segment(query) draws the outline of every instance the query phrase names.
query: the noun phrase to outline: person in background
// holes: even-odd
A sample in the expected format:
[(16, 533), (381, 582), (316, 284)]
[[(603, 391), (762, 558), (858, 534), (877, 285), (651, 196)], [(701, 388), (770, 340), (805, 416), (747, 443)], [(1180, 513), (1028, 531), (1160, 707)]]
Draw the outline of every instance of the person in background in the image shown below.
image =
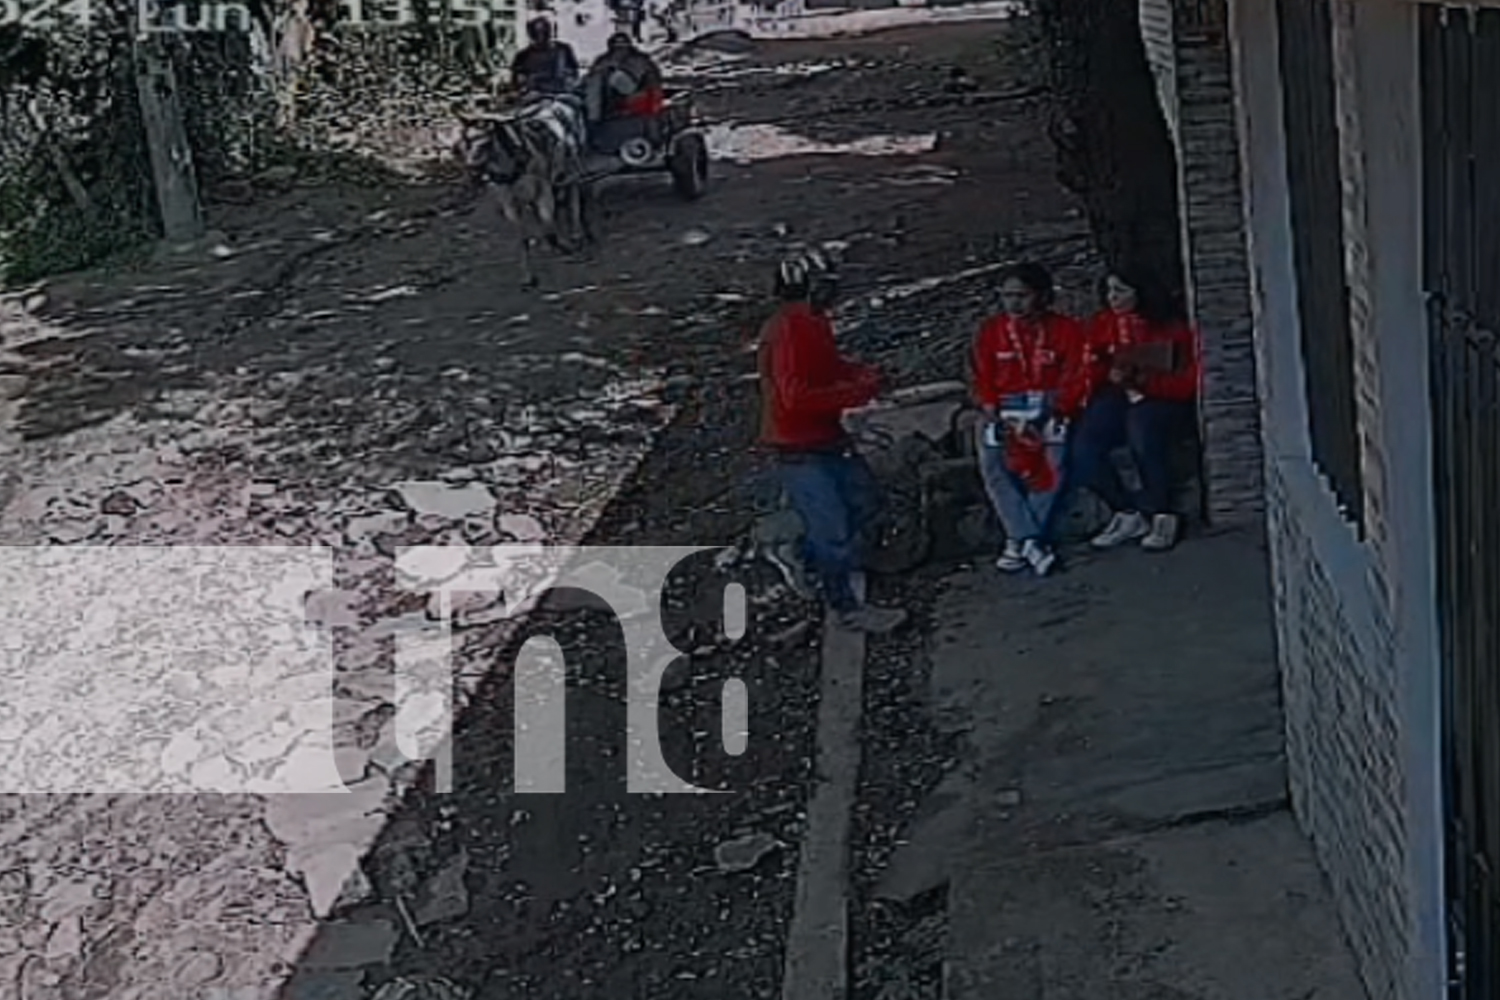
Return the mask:
[(828, 310), (837, 296), (837, 276), (823, 256), (813, 253), (782, 261), (775, 277), (775, 291), (781, 305), (760, 332), (759, 367), (762, 402), (762, 443), (775, 454), (782, 488), (804, 523), (804, 556), (839, 627), (880, 634), (897, 629), (907, 618), (902, 610), (876, 607), (858, 600), (853, 577), (860, 568), (859, 539), (877, 510), (878, 487), (866, 461), (855, 453), (841, 419), (845, 411), (869, 404), (880, 392), (883, 377), (875, 368), (846, 359), (838, 350)]
[(651, 118), (661, 112), (665, 102), (664, 79), (661, 69), (649, 55), (637, 47), (629, 34), (618, 31), (609, 38), (606, 52), (590, 66), (586, 82), (586, 97), (589, 121), (597, 123), (624, 118)]
[[(1199, 386), (1200, 365), (1198, 339), (1177, 302), (1151, 274), (1122, 268), (1107, 275), (1100, 284), (1101, 309), (1090, 325), (1086, 378), (1087, 408), (1077, 425), (1071, 449), (1071, 480), (1094, 491), (1113, 511), (1107, 527), (1091, 541), (1094, 547), (1107, 550), (1137, 539), (1147, 551), (1165, 551), (1176, 545), (1180, 519), (1171, 509), (1173, 446), (1191, 428)], [(1138, 495), (1125, 489), (1110, 454), (1121, 446), (1128, 446), (1143, 486)]]
[(512, 63), (511, 72), (514, 86), (522, 92), (545, 95), (557, 95), (571, 93), (577, 86), (579, 78), (579, 65), (573, 49), (567, 44), (556, 39), (554, 27), (548, 19), (539, 16), (527, 24), (528, 45), (517, 53)]
[(609, 0), (609, 5), (617, 25), (637, 42), (642, 41), (642, 32), (645, 15), (645, 0)]
[(986, 321), (975, 338), (972, 358), (973, 396), (984, 414), (978, 456), (984, 485), (1007, 537), (996, 567), (1006, 573), (1028, 569), (1043, 577), (1056, 565), (1053, 537), (1062, 494), (1068, 421), (1075, 416), (1082, 402), (1085, 332), (1080, 322), (1054, 311), (1054, 283), (1051, 274), (1039, 264), (1025, 263), (1011, 267), (1001, 275), (1000, 291), (1005, 312)]

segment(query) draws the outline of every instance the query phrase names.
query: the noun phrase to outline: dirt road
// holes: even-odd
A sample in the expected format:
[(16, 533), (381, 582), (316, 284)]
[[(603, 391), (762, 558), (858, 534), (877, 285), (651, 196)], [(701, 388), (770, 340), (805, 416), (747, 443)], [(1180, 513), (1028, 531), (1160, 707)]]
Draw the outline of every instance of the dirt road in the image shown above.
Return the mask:
[[(511, 704), (505, 681), (520, 635), (480, 623), (458, 632), (459, 660), (473, 702), (456, 735), (453, 793), (430, 795), (380, 730), (390, 719), (391, 636), (430, 628), (421, 599), (392, 590), (390, 556), (398, 545), (467, 543), (726, 544), (746, 525), (754, 498), (752, 342), (775, 257), (798, 243), (845, 246), (850, 345), (889, 366), (898, 381), (953, 377), (988, 294), (985, 267), (1019, 252), (1045, 259), (1082, 296), (1092, 260), (1081, 218), (1054, 183), (1051, 156), (1023, 96), (1033, 84), (1011, 27), (996, 23), (899, 30), (861, 39), (767, 43), (742, 60), (700, 58), (691, 78), (720, 128), (713, 191), (700, 204), (677, 203), (664, 179), (614, 183), (603, 194), (606, 238), (591, 259), (548, 261), (541, 293), (521, 292), (511, 239), (445, 187), (294, 189), (272, 200), (218, 211), (231, 252), (173, 265), (58, 281), (31, 318), (10, 315), (1, 362), (28, 378), (15, 412), (14, 493), (0, 518), (0, 540), (21, 545), (328, 545), (334, 550), (338, 609), (324, 620), (337, 637), (343, 777), (357, 793), (331, 805), (320, 796), (7, 796), (0, 806), (0, 914), (0, 995), (39, 998), (248, 998), (296, 968), (289, 997), (355, 998), (396, 977), (449, 981), (479, 997), (776, 996), (815, 712), (816, 650), (767, 577), (747, 577), (753, 620), (744, 643), (719, 643), (713, 603), (727, 579), (702, 589), (673, 629), (691, 667), (668, 685), (667, 761), (731, 794), (653, 798), (623, 792), (623, 685), (615, 628), (602, 613), (547, 612), (527, 630), (555, 628), (577, 681), (568, 706), (568, 793), (551, 797), (511, 794)], [(748, 753), (723, 761), (704, 749), (718, 709), (716, 677), (743, 676), (753, 705)], [(907, 155), (770, 156), (787, 134), (828, 144), (936, 134), (934, 150)], [(262, 778), (264, 763), (235, 748), (185, 765), (192, 777)], [(955, 63), (979, 81), (979, 96), (949, 95), (942, 84)], [(702, 564), (680, 583), (686, 595), (711, 572)], [(360, 873), (350, 859), (371, 845)]]

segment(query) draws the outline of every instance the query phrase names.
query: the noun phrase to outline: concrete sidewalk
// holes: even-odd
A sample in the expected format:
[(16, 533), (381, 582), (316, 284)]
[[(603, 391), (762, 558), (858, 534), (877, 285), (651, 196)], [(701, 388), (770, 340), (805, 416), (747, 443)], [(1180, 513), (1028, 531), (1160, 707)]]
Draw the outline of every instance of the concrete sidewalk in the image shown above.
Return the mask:
[(1068, 573), (1044, 580), (1002, 578), (987, 566), (951, 576), (939, 596), (927, 650), (931, 658), (933, 707), (945, 724), (966, 731), (967, 756), (927, 803), (876, 894), (899, 900), (948, 882), (950, 914), (945, 996), (951, 1000), (1081, 1000), (1108, 997), (1123, 1000), (1360, 1000), (1363, 996), (1313, 855), (1287, 812), (1282, 733), (1263, 544), (1247, 533), (1190, 538), (1174, 553), (1156, 557), (1134, 550), (1076, 557)]

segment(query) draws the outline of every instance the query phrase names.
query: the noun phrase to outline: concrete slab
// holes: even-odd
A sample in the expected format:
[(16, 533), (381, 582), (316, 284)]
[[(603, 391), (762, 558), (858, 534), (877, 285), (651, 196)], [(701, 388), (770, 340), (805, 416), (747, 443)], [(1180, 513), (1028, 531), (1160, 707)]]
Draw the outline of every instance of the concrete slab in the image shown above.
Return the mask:
[[(860, 766), (859, 728), (863, 701), (863, 676), (866, 642), (863, 635), (835, 628), (829, 620), (824, 626), (821, 650), (821, 677), (817, 740), (817, 783), (811, 795), (800, 851), (794, 908), (786, 946), (782, 1000), (844, 1000), (847, 988), (848, 954), (848, 893), (849, 837)], [(865, 580), (856, 581), (856, 595), (865, 597)]]
[(948, 1000), (1094, 1000), (1101, 997), (1138, 1000), (1365, 1000), (1310, 849), (1286, 812), (1245, 824), (1215, 823), (1027, 856), (973, 871), (956, 886), (951, 898), (952, 936)]
[[(1065, 1000), (1088, 998), (1352, 998), (1361, 995), (1312, 854), (1287, 815), (1283, 735), (1265, 552), (1260, 536), (1241, 532), (1194, 538), (1166, 556), (1129, 550), (1076, 556), (1065, 573), (1045, 580), (1005, 578), (987, 567), (954, 574), (941, 591), (929, 640), (932, 711), (941, 724), (965, 733), (965, 758), (933, 795), (886, 874), (879, 893), (901, 899), (950, 883), (949, 997)], [(1237, 826), (1213, 819), (1262, 816)]]
[[(1170, 554), (1154, 556), (1135, 550), (1076, 558), (1068, 573), (1044, 580), (1002, 578), (988, 567), (951, 578), (940, 600), (931, 647), (934, 704), (944, 715), (970, 732), (970, 772), (985, 803), (1000, 789), (1020, 788), (1028, 809), (1148, 826), (1197, 813), (1259, 805), (1285, 797), (1283, 738), (1265, 555), (1258, 538), (1241, 533), (1194, 539)], [(1012, 806), (992, 802), (980, 809), (981, 824)]]

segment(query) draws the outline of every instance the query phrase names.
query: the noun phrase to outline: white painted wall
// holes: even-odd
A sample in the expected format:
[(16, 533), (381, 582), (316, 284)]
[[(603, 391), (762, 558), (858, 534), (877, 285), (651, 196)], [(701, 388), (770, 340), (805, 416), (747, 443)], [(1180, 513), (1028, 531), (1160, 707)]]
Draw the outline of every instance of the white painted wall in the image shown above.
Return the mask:
[[(1357, 95), (1365, 191), (1364, 220), (1372, 320), (1367, 330), (1379, 355), (1380, 421), (1372, 430), (1381, 456), (1380, 481), (1386, 501), (1387, 536), (1378, 554), (1345, 523), (1311, 458), (1291, 238), (1275, 4), (1266, 0), (1229, 0), (1254, 307), (1268, 483), (1278, 478), (1285, 492), (1279, 516), (1294, 519), (1341, 599), (1340, 609), (1359, 648), (1377, 650), (1389, 636), (1399, 691), (1400, 762), (1403, 780), (1408, 959), (1390, 994), (1412, 1000), (1437, 1000), (1444, 995), (1438, 659), (1434, 588), (1435, 531), (1433, 522), (1426, 330), (1421, 291), (1419, 133), (1415, 8), (1406, 0), (1358, 0), (1347, 27), (1358, 78), (1348, 90)], [(1271, 545), (1278, 589), (1297, 587), (1292, 555)], [(1305, 655), (1301, 638), (1278, 621), (1282, 659)], [(1390, 604), (1376, 582), (1382, 574), (1394, 583)], [(1342, 817), (1354, 825), (1374, 822), (1347, 809)], [(1337, 669), (1368, 670), (1368, 664), (1339, 664)]]
[(1422, 136), (1417, 6), (1406, 0), (1360, 0), (1349, 5), (1348, 35), (1357, 64), (1352, 92), (1358, 97), (1363, 136), (1371, 329), (1380, 359), (1382, 425), (1376, 429), (1383, 457), (1388, 534), (1383, 556), (1394, 599), (1392, 621), (1402, 688), (1410, 873), (1414, 904), (1408, 997), (1435, 1000), (1445, 995), (1446, 966), (1444, 925), (1440, 651), (1436, 601), (1437, 531), (1432, 483), (1432, 415), (1429, 404), (1429, 337), (1422, 285)]

